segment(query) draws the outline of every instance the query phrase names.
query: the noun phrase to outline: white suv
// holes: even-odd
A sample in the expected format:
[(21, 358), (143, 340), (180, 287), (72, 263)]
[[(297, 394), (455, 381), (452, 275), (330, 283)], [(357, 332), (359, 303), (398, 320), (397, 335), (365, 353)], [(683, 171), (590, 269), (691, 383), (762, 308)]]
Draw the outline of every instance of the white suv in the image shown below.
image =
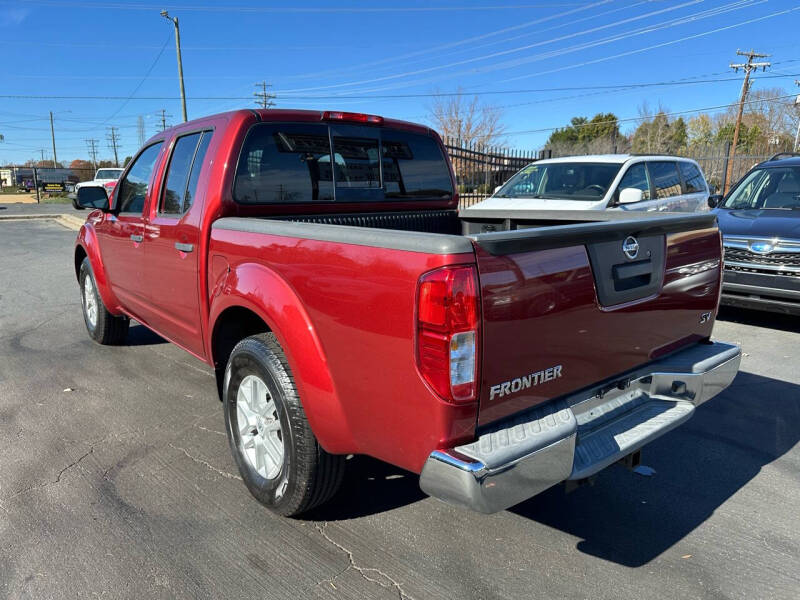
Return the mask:
[(505, 183), (497, 188), (492, 196), (470, 208), (477, 209), (591, 210), (616, 209), (625, 210), (687, 212), (708, 210), (709, 189), (699, 165), (693, 160), (679, 157), (650, 155), (644, 156), (614, 154), (616, 155), (594, 155), (540, 160), (526, 166)]

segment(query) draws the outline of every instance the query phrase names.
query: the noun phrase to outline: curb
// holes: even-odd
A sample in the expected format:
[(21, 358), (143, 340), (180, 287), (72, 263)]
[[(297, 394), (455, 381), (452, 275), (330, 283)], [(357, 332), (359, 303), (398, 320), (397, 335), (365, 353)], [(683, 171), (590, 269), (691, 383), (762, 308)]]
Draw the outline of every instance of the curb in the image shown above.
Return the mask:
[(18, 214), (20, 215), (13, 214), (11, 215), (0, 215), (0, 221), (36, 220), (51, 220), (71, 230), (78, 231), (84, 223), (80, 218), (66, 214)]

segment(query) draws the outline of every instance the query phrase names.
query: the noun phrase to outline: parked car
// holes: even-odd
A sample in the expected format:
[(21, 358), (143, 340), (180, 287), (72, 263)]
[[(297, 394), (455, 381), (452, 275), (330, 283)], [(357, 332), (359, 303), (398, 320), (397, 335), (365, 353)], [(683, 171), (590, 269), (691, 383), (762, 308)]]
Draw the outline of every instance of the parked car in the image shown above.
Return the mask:
[(433, 496), (483, 512), (500, 511), (566, 479), (583, 479), (628, 456), (632, 465), (640, 447), (688, 419), (697, 406), (724, 389), (738, 372), (739, 347), (710, 340), (721, 281), (721, 240), (712, 214), (656, 215), (616, 212), (459, 211), (453, 172), (439, 136), (427, 127), (360, 113), (272, 110), (240, 110), (189, 122), (157, 134), (134, 156), (109, 200), (101, 187), (81, 187), (77, 199), (92, 210), (77, 237), (74, 258), (87, 333), (100, 344), (121, 344), (133, 318), (214, 367), (231, 451), (245, 484), (257, 499), (281, 515), (296, 515), (328, 500), (340, 485), (346, 454), (367, 454), (421, 475), (421, 488)]
[(722, 295), (722, 304), (799, 315), (800, 311), (800, 154), (782, 153), (754, 167), (733, 187), (726, 198), (712, 196), (709, 201), (715, 210), (723, 236), (725, 266)]
[(708, 185), (698, 164), (691, 159), (669, 156), (614, 154), (570, 157), (540, 160), (526, 166), (505, 183), (497, 188), (492, 196), (471, 208), (480, 209), (585, 210), (622, 209), (620, 210), (687, 212), (707, 210)]
[[(78, 190), (83, 187), (104, 187), (107, 193), (111, 192), (122, 174), (124, 169), (120, 168), (99, 168), (96, 172), (93, 180), (77, 183), (74, 187), (73, 193), (77, 194)], [(73, 207), (79, 210), (83, 208), (79, 204), (75, 197), (72, 200)]]

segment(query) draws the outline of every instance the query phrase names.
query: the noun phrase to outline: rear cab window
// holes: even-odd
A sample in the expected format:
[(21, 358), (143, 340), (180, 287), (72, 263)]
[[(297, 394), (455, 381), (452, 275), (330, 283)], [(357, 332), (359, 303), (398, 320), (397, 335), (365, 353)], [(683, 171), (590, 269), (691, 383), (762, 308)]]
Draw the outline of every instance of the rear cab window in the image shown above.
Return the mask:
[(435, 137), (422, 133), (366, 126), (348, 125), (263, 123), (253, 126), (247, 134), (237, 165), (233, 193), (234, 199), (241, 204), (384, 201), (432, 199), (450, 199), (453, 194), (449, 166)]

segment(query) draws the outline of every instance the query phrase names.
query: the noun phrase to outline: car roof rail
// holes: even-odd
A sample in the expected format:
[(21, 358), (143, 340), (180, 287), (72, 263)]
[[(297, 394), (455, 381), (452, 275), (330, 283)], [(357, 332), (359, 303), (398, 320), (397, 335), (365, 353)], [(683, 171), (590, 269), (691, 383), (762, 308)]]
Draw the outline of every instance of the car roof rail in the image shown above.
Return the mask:
[(769, 158), (767, 162), (775, 160), (779, 160), (783, 158), (800, 157), (800, 153), (796, 152), (779, 152)]

